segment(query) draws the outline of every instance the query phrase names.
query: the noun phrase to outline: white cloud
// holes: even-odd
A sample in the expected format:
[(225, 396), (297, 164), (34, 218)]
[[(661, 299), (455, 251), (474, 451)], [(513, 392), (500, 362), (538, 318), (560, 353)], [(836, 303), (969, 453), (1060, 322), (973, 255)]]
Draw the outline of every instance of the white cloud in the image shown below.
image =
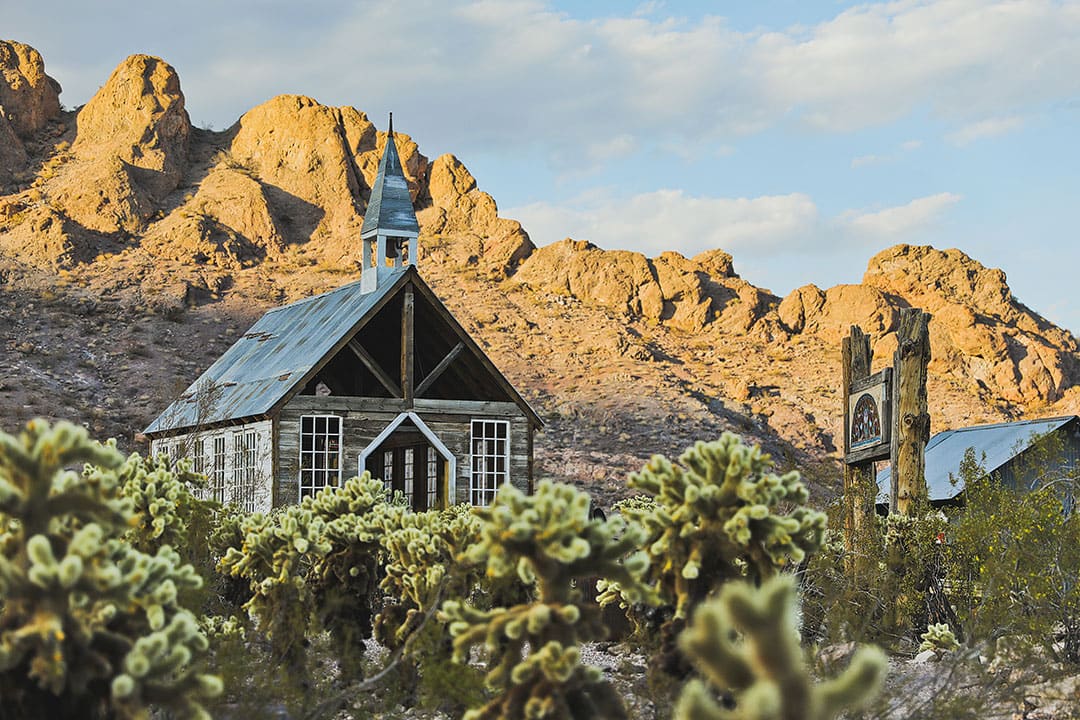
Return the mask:
[(1024, 119), (1016, 116), (1008, 117), (991, 118), (966, 125), (950, 135), (946, 138), (952, 143), (962, 147), (978, 140), (1000, 136), (1021, 128), (1024, 124)]
[(919, 140), (911, 140), (901, 143), (894, 153), (883, 155), (870, 154), (854, 157), (851, 162), (851, 168), (856, 169), (868, 166), (885, 164), (893, 162), (897, 160), (903, 155), (919, 148), (923, 143)]
[(670, 249), (688, 256), (713, 248), (762, 252), (803, 244), (818, 224), (818, 210), (810, 197), (800, 193), (752, 198), (716, 198), (691, 196), (680, 190), (665, 189), (621, 199), (606, 193), (593, 193), (568, 204), (536, 203), (506, 210), (503, 214), (520, 220), (537, 244), (546, 244), (567, 236), (588, 240), (607, 249), (631, 249), (653, 256)]
[(858, 236), (870, 239), (885, 239), (896, 238), (922, 229), (935, 222), (944, 210), (962, 199), (960, 195), (948, 192), (942, 193), (915, 199), (906, 204), (870, 212), (849, 210), (842, 214), (838, 219), (839, 226)]
[(832, 218), (822, 217), (813, 199), (802, 193), (751, 198), (696, 197), (679, 190), (667, 189), (619, 199), (607, 191), (596, 191), (565, 204), (537, 203), (506, 209), (504, 215), (519, 219), (539, 246), (567, 237), (588, 240), (606, 249), (631, 249), (653, 256), (670, 249), (689, 257), (708, 249), (721, 248), (732, 253), (736, 259), (781, 258), (784, 254), (829, 254), (867, 245), (902, 242), (937, 222), (945, 209), (961, 200), (961, 196), (947, 192), (916, 199), (903, 205), (870, 211), (848, 210)]

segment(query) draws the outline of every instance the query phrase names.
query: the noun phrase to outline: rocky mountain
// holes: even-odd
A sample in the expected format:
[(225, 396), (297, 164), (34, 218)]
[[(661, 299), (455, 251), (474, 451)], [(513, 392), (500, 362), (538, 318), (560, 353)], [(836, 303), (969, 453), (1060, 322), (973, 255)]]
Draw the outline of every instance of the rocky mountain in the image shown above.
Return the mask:
[[(409, 136), (395, 133), (421, 225), (420, 264), (425, 278), (548, 422), (537, 444), (538, 473), (615, 491), (623, 475), (653, 452), (677, 453), (690, 442), (731, 428), (764, 443), (784, 465), (798, 465), (829, 486), (838, 475), (840, 339), (853, 323), (872, 333), (878, 366), (891, 358), (900, 307), (919, 306), (933, 313), (930, 400), (934, 429), (1029, 415), (1074, 412), (1079, 404), (1080, 352), (1075, 338), (1014, 299), (1002, 271), (984, 267), (959, 251), (897, 245), (871, 258), (861, 284), (822, 289), (808, 284), (782, 299), (738, 277), (731, 255), (717, 249), (689, 259), (671, 252), (652, 258), (569, 239), (536, 249), (519, 223), (499, 216), (495, 202), (454, 155), (428, 159)], [(230, 129), (216, 133), (191, 126), (177, 72), (162, 59), (141, 55), (123, 61), (89, 103), (76, 111), (61, 110), (59, 89), (36, 50), (15, 42), (0, 42), (0, 304), (6, 335), (0, 350), (0, 404), (7, 429), (34, 415), (75, 418), (126, 443), (267, 307), (346, 283), (358, 275), (358, 233), (386, 136), (359, 109), (323, 106), (309, 97), (280, 95), (247, 112)]]

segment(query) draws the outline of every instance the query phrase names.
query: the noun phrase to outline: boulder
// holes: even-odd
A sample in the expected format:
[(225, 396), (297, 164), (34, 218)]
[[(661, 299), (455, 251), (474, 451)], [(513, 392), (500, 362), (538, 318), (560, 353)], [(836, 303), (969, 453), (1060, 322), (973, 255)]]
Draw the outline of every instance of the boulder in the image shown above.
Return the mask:
[(25, 138), (32, 136), (60, 113), (59, 95), (61, 91), (59, 83), (45, 73), (44, 62), (39, 52), (28, 45), (13, 41), (0, 41), (0, 117), (5, 118), (16, 135)]
[(191, 128), (178, 75), (169, 64), (158, 58), (145, 55), (132, 55), (119, 64), (105, 84), (80, 111), (77, 118), (77, 133), (72, 149), (78, 161), (101, 163), (97, 167), (106, 170), (116, 166), (115, 159), (130, 167), (128, 173), (133, 180), (156, 203), (177, 187), (187, 167), (187, 156)]

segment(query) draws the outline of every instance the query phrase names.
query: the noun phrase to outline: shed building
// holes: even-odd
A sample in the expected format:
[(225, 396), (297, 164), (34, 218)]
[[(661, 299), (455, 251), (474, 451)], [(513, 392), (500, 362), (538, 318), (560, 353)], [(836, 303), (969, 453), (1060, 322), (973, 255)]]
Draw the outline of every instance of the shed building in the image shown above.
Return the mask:
[[(1000, 482), (1017, 489), (1031, 489), (1039, 483), (1074, 472), (1080, 465), (1080, 416), (1067, 416), (967, 427), (937, 433), (927, 444), (925, 458), (925, 473), (929, 500), (932, 506), (955, 504), (962, 501), (964, 482), (959, 476), (960, 464), (969, 448), (974, 450), (976, 460), (982, 464), (987, 474), (996, 476)], [(888, 505), (892, 470), (887, 466), (877, 474), (878, 493), (877, 500), (879, 507)], [(1032, 451), (1048, 435), (1060, 441), (1060, 453), (1051, 453), (1048, 458), (1036, 457)]]
[(196, 470), (209, 477), (207, 495), (253, 512), (291, 503), (368, 469), (420, 510), (461, 502), (489, 505), (500, 485), (509, 482), (528, 492), (533, 488), (533, 435), (543, 422), (460, 325), (418, 273), (415, 260), (419, 228), (395, 144), (392, 123), (361, 231), (362, 267), (359, 281), (268, 311), (146, 429), (153, 453), (192, 457)]

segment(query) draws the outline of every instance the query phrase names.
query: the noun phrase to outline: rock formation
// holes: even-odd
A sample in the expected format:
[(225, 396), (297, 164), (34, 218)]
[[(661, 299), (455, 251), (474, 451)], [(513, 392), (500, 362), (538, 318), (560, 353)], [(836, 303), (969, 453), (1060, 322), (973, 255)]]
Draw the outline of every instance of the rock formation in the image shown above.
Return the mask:
[(61, 88), (58, 82), (45, 73), (44, 61), (38, 51), (27, 45), (17, 42), (0, 40), (0, 118), (20, 137), (27, 138), (42, 129), (48, 121), (56, 117), (60, 112), (59, 95)]

